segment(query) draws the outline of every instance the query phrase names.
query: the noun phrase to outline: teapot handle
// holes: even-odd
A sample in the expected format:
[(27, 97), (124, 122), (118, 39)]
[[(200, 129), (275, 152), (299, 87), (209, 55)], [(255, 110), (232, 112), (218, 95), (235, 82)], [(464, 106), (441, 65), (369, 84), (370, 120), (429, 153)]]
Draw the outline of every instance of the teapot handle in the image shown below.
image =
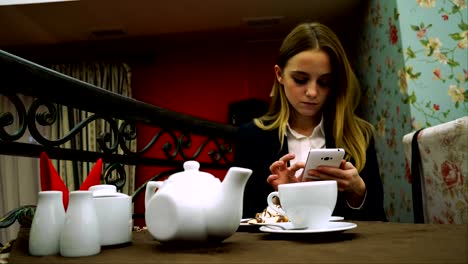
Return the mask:
[(150, 200), (154, 194), (156, 189), (161, 187), (163, 183), (163, 181), (149, 181), (146, 186), (145, 197), (145, 209)]

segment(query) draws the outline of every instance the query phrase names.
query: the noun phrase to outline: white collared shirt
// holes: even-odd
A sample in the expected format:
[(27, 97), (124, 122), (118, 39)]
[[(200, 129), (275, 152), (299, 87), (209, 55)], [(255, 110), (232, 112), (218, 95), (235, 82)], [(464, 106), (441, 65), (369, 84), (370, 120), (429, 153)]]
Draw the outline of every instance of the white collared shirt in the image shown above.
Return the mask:
[[(292, 160), (290, 162), (291, 165), (299, 161), (304, 162), (305, 164), (310, 148), (314, 149), (325, 148), (326, 146), (324, 129), (323, 128), (323, 117), (320, 122), (314, 129), (310, 136), (306, 136), (299, 133), (293, 129), (287, 123), (287, 131), (288, 149), (290, 153), (294, 153), (296, 157)], [(296, 177), (299, 177), (302, 173), (303, 169), (296, 171)]]
[[(323, 116), (320, 122), (314, 129), (310, 136), (306, 136), (299, 133), (293, 129), (287, 123), (287, 135), (288, 147), (289, 153), (295, 153), (295, 159), (290, 161), (290, 165), (291, 165), (299, 161), (301, 161), (305, 163), (310, 149), (313, 148), (313, 149), (326, 148), (325, 132), (323, 126)], [(360, 209), (364, 203), (367, 195), (367, 190), (363, 200), (359, 207), (353, 207), (346, 201), (348, 206), (353, 209)], [(304, 169), (301, 169), (297, 171), (295, 177), (299, 177), (302, 173)]]

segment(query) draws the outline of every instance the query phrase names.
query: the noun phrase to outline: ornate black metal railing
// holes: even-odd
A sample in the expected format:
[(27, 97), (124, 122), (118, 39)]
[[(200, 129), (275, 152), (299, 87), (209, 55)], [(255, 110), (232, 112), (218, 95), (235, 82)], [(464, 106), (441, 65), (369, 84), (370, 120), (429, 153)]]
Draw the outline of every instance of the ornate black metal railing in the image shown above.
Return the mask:
[[(137, 100), (119, 95), (70, 77), (6, 52), (0, 50), (0, 94), (5, 95), (16, 112), (0, 112), (0, 155), (10, 155), (38, 157), (43, 150), (53, 159), (95, 162), (100, 157), (105, 163), (114, 164), (168, 166), (181, 168), (182, 163), (187, 159), (201, 160), (202, 167), (208, 169), (227, 169), (232, 163), (231, 154), (236, 127), (209, 121), (157, 107)], [(70, 129), (69, 133), (59, 139), (49, 139), (41, 133), (40, 126), (50, 126), (59, 121), (57, 117), (59, 105), (88, 112), (92, 114)], [(96, 138), (99, 151), (88, 151), (65, 147), (65, 143), (70, 142), (89, 124), (97, 120), (104, 120), (110, 129)], [(136, 125), (139, 123), (158, 128), (153, 137), (147, 145), (136, 151), (131, 151), (128, 146), (131, 141), (136, 139)], [(27, 109), (18, 94), (30, 96), (36, 98)], [(31, 143), (18, 142), (28, 130), (32, 138)], [(18, 126), (13, 132), (6, 128), (14, 123), (16, 117)], [(111, 165), (106, 171), (120, 171), (119, 167)], [(157, 147), (161, 154), (156, 157), (150, 155)], [(202, 153), (207, 153), (209, 159), (202, 158)]]

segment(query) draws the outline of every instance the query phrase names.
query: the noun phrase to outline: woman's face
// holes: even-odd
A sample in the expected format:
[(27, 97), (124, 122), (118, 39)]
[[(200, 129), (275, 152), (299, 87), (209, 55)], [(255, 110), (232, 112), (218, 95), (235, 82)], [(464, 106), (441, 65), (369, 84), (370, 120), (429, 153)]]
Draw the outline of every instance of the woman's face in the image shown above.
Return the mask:
[(286, 97), (296, 112), (297, 117), (301, 118), (312, 119), (321, 118), (322, 110), (331, 88), (332, 82), (332, 72), (330, 59), (327, 53), (321, 50), (307, 50), (299, 53), (289, 59), (284, 69), (280, 69), (276, 64), (275, 69), (277, 79), (284, 87)]

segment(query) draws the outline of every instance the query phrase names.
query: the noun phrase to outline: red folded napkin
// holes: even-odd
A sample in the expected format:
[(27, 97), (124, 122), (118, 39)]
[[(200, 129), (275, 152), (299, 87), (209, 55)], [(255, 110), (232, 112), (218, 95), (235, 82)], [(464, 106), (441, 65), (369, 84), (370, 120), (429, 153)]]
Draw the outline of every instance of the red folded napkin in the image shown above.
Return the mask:
[[(40, 156), (40, 176), (41, 190), (44, 191), (54, 190), (55, 191), (63, 191), (63, 202), (65, 210), (66, 210), (68, 206), (69, 196), (69, 191), (45, 152), (42, 152)], [(102, 159), (99, 159), (93, 168), (90, 173), (80, 187), (79, 190), (88, 190), (91, 186), (95, 185), (99, 185), (101, 180), (102, 164)]]

